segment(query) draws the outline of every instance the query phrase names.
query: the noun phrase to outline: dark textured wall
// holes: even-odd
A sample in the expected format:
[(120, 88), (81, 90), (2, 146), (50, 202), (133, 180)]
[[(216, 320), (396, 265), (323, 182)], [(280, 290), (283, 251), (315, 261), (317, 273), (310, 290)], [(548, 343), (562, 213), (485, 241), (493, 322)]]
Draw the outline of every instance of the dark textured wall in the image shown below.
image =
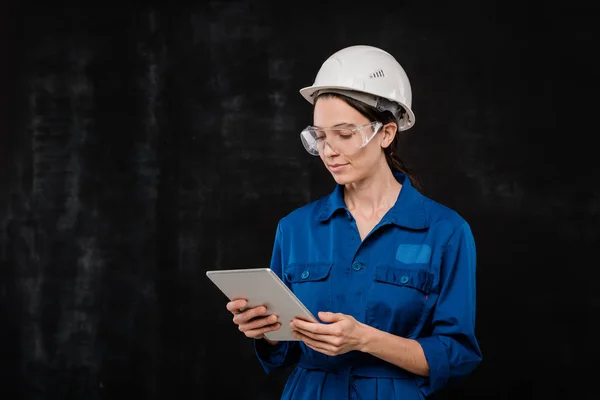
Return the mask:
[(600, 314), (597, 255), (600, 217), (599, 173), (590, 139), (596, 132), (593, 80), (587, 75), (590, 55), (596, 51), (593, 12), (570, 3), (551, 8), (540, 3), (459, 1), (446, 5), (415, 1), (349, 5), (345, 2), (212, 1), (193, 5), (99, 5), (56, 7), (43, 2), (5, 4), (2, 14), (0, 153), (0, 399), (147, 399), (220, 398), (277, 399), (288, 371), (266, 377), (254, 357), (251, 342), (237, 331), (224, 307), (226, 300), (204, 276), (207, 269), (257, 267), (268, 264), (277, 220), (296, 207), (330, 192), (334, 182), (316, 159), (303, 152), (298, 131), (311, 122), (311, 110), (297, 90), (311, 83), (321, 63), (334, 51), (351, 44), (369, 44), (385, 48), (397, 57), (411, 78), (417, 124), (402, 139), (402, 157), (420, 172), (425, 194), (457, 210), (471, 223), (478, 246), (478, 333), (485, 358), (478, 370), (461, 385), (442, 394), (442, 398), (469, 399), (592, 399), (593, 373), (600, 351), (594, 326)]

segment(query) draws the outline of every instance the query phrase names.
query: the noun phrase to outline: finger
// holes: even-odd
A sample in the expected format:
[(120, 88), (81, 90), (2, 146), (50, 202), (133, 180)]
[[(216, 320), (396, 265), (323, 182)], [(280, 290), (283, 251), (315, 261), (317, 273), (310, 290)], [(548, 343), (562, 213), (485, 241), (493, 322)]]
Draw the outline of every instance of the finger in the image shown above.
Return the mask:
[(310, 345), (305, 343), (306, 346), (317, 352), (330, 356), (336, 356), (337, 354), (337, 353), (320, 348), (316, 347)]
[(280, 323), (276, 323), (262, 327), (261, 328), (248, 331), (243, 332), (247, 337), (256, 338), (261, 337), (263, 334), (280, 329), (281, 325)]
[(233, 319), (234, 323), (238, 324), (243, 324), (248, 322), (255, 318), (263, 316), (267, 311), (266, 307), (260, 306), (246, 310), (242, 312), (234, 313), (234, 317)]
[(316, 351), (323, 353), (327, 355), (336, 355), (338, 348), (330, 344), (314, 339), (302, 332), (297, 331), (293, 331), (293, 336), (303, 342), (309, 347)]
[(313, 343), (318, 343), (329, 344), (329, 340), (330, 336), (316, 334), (312, 332), (301, 330), (292, 330), (292, 333), (300, 336), (304, 339), (306, 339)]
[(346, 316), (345, 315), (341, 313), (323, 312), (319, 312), (318, 315), (322, 322), (335, 322), (340, 320), (344, 318)]
[(338, 334), (339, 328), (331, 323), (331, 325), (316, 323), (305, 321), (299, 319), (295, 319), (290, 323), (291, 329), (297, 329), (318, 334), (327, 335), (333, 335)]
[(277, 315), (269, 315), (271, 316), (257, 318), (248, 322), (239, 325), (239, 330), (244, 332), (261, 328), (265, 326), (270, 325), (277, 322)]
[(244, 299), (237, 299), (232, 301), (228, 302), (226, 306), (227, 310), (233, 313), (238, 313), (238, 309), (239, 310), (247, 306), (247, 301)]
[(317, 342), (320, 342), (334, 345), (338, 337), (329, 335), (319, 334), (312, 332), (300, 329), (295, 328), (295, 330), (294, 331), (299, 333), (306, 337), (311, 339)]

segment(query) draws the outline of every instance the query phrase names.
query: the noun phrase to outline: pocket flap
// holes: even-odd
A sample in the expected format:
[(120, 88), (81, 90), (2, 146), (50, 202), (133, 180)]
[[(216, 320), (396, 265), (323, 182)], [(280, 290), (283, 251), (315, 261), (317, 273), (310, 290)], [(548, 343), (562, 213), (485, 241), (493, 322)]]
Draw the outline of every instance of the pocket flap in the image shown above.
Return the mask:
[(433, 274), (424, 270), (416, 270), (385, 266), (378, 266), (376, 270), (375, 280), (400, 286), (407, 286), (421, 291), (427, 294), (431, 292), (431, 288), (433, 281)]
[(295, 283), (311, 281), (317, 281), (326, 279), (329, 274), (333, 263), (318, 262), (313, 263), (295, 263), (289, 264), (286, 270), (286, 279), (290, 282)]

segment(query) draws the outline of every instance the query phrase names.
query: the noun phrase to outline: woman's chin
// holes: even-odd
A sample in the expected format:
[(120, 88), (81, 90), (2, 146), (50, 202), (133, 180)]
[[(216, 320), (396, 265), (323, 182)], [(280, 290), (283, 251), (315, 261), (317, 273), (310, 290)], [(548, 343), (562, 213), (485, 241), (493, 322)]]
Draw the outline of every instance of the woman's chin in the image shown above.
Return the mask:
[(332, 172), (330, 171), (333, 177), (337, 184), (341, 185), (345, 185), (353, 182), (354, 180), (351, 175), (353, 174)]

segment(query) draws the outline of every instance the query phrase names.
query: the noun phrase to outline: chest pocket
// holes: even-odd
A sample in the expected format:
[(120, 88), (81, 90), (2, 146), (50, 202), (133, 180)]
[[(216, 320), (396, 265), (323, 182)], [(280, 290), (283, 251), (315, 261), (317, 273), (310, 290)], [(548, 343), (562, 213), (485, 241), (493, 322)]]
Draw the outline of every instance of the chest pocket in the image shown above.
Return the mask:
[(291, 289), (299, 299), (311, 312), (316, 318), (319, 311), (329, 311), (331, 304), (331, 297), (330, 272), (333, 264), (329, 262), (314, 262), (312, 263), (292, 263), (287, 266), (285, 272), (285, 279), (291, 284)]
[(373, 284), (367, 297), (366, 321), (370, 325), (401, 336), (409, 336), (423, 316), (424, 307), (432, 287), (434, 275), (426, 270), (418, 269), (407, 269), (389, 266), (378, 266), (375, 272)]

